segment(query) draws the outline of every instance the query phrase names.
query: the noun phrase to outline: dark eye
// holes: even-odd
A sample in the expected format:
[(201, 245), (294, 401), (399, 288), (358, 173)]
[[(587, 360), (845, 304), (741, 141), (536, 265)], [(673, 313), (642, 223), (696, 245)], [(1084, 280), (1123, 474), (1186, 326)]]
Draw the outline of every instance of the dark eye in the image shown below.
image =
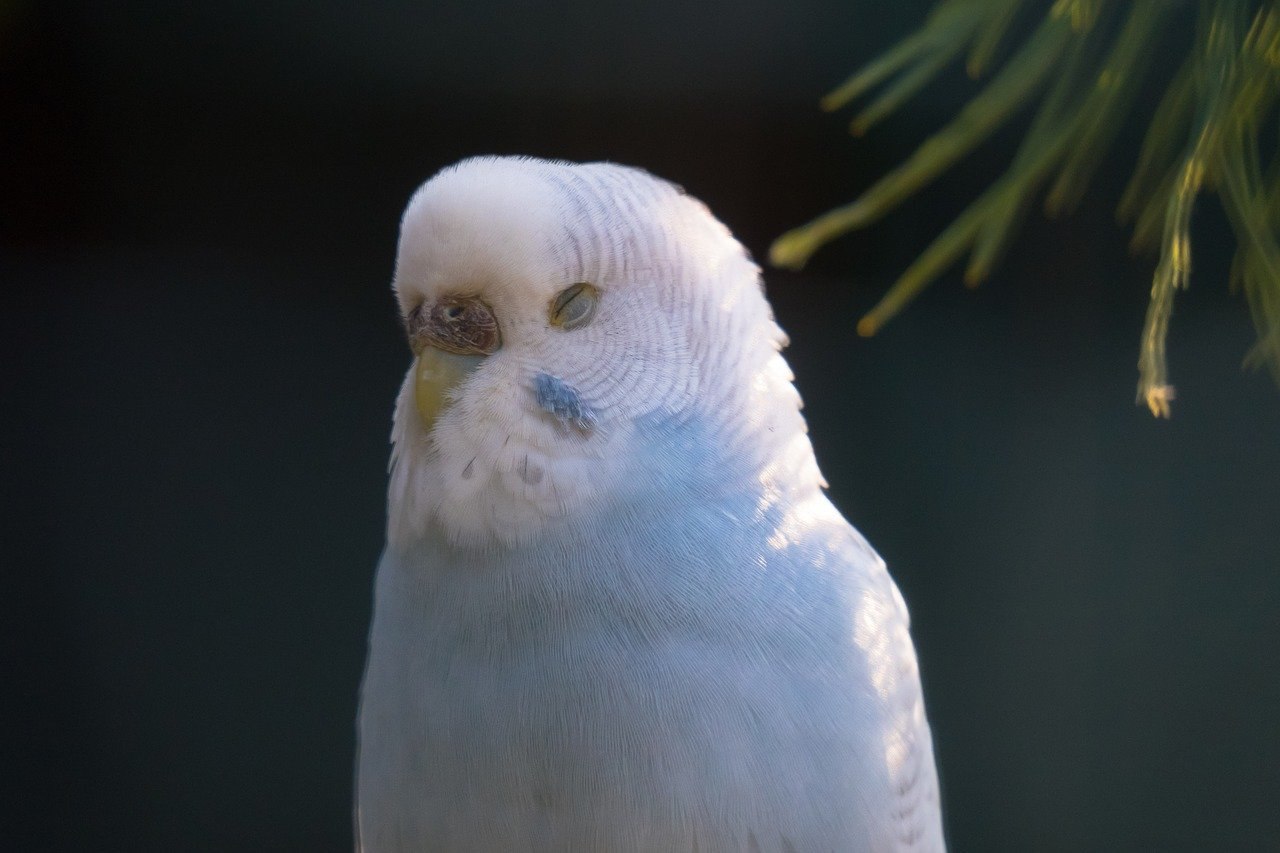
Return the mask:
[(549, 320), (552, 325), (568, 330), (580, 327), (589, 322), (595, 311), (599, 298), (599, 290), (589, 283), (581, 282), (572, 285), (560, 292), (553, 301), (550, 310)]
[(464, 311), (462, 306), (457, 304), (453, 304), (445, 307), (442, 312), (445, 319), (451, 321), (455, 321), (463, 315)]

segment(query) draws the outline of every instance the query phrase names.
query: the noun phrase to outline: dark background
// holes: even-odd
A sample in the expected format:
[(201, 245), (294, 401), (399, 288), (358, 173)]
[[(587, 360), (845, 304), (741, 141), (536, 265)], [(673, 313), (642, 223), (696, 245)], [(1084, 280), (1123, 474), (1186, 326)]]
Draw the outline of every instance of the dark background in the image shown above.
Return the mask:
[[(0, 3), (0, 290), (3, 301), (4, 588), (0, 590), (5, 681), (0, 826), (11, 850), (349, 850), (353, 728), (375, 562), (381, 546), (391, 401), (409, 361), (388, 290), (399, 214), (413, 188), (441, 166), (475, 153), (517, 153), (634, 163), (687, 186), (763, 258), (773, 236), (852, 196), (893, 165), (976, 89), (957, 68), (862, 141), (816, 109), (817, 96), (918, 22), (929, 3), (825, 0), (791, 3), (402, 2), (365, 5), (252, 2)], [(1253, 333), (1244, 304), (1224, 286), (1233, 240), (1212, 197), (1197, 208), (1193, 289), (1179, 296), (1170, 344), (1175, 416), (1161, 423), (1133, 404), (1138, 341), (1154, 261), (1130, 258), (1111, 213), (1150, 111), (1142, 107), (1077, 215), (1049, 224), (1036, 210), (995, 279), (970, 294), (951, 273), (873, 340), (856, 338), (853, 324), (928, 241), (1008, 162), (1020, 122), (890, 218), (821, 252), (802, 275), (765, 271), (832, 496), (886, 557), (911, 606), (944, 785), (947, 827), (955, 850), (1280, 850), (1280, 394), (1266, 375), (1239, 370)], [(1165, 73), (1186, 47), (1189, 17), (1169, 39)]]

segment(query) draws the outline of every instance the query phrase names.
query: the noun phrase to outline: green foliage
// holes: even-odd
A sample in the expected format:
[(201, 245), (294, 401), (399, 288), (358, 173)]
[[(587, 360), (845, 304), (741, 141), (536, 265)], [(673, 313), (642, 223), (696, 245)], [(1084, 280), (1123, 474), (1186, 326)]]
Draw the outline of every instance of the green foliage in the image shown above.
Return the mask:
[[(1111, 144), (1149, 70), (1152, 53), (1170, 19), (1180, 20), (1180, 4), (1163, 0), (1053, 0), (1032, 33), (952, 122), (928, 139), (901, 165), (874, 183), (860, 198), (780, 237), (771, 248), (770, 259), (778, 266), (800, 268), (820, 246), (851, 230), (870, 225), (977, 146), (1023, 106), (1038, 101), (1038, 109), (1009, 169), (921, 254), (858, 325), (859, 332), (870, 336), (967, 251), (966, 283), (974, 287), (991, 273), (1031, 201), (1048, 182), (1044, 206), (1051, 216), (1072, 211)], [(1168, 417), (1173, 391), (1167, 377), (1165, 346), (1175, 291), (1188, 283), (1191, 260), (1190, 216), (1201, 190), (1217, 191), (1239, 242), (1230, 280), (1246, 296), (1259, 337), (1246, 359), (1247, 366), (1267, 365), (1280, 382), (1280, 155), (1264, 156), (1260, 142), (1280, 92), (1280, 15), (1275, 0), (1201, 0), (1191, 51), (1171, 80), (1152, 117), (1133, 177), (1123, 194), (1117, 216), (1134, 227), (1133, 248), (1160, 250), (1140, 349), (1138, 397), (1158, 416)], [(851, 129), (858, 136), (901, 105), (966, 49), (968, 70), (975, 77), (985, 70), (1024, 0), (942, 0), (920, 29), (858, 72), (821, 102), (824, 109), (835, 110), (883, 83), (882, 94), (853, 119)]]

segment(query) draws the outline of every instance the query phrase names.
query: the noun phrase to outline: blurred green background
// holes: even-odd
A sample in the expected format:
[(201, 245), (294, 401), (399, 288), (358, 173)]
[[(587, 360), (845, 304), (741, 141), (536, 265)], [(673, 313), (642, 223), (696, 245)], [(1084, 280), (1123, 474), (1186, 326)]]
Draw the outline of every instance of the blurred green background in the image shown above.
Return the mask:
[[(41, 2), (6, 3), (0, 22), (0, 311), (4, 321), (4, 526), (0, 629), (5, 664), (2, 822), (11, 850), (349, 850), (354, 721), (374, 568), (382, 541), (391, 401), (409, 361), (389, 288), (399, 213), (414, 187), (440, 167), (474, 153), (513, 153), (636, 164), (680, 183), (707, 203), (759, 258), (779, 233), (855, 196), (977, 89), (958, 68), (862, 141), (815, 107), (821, 93), (919, 22), (930, 2), (537, 3)], [(1111, 215), (1146, 124), (1136, 113), (1077, 216), (1049, 224), (1035, 210), (1004, 266), (981, 291), (965, 292), (953, 272), (872, 340), (856, 338), (853, 324), (904, 267), (1007, 162), (1025, 122), (1016, 124), (894, 215), (820, 253), (803, 274), (765, 272), (832, 496), (885, 556), (911, 607), (943, 781), (947, 829), (956, 850), (1280, 850), (1280, 394), (1266, 376), (1238, 370), (1254, 335), (1245, 306), (1224, 287), (1234, 240), (1213, 199), (1197, 208), (1193, 289), (1179, 296), (1169, 348), (1179, 396), (1169, 423), (1133, 405), (1138, 339), (1154, 261), (1129, 258)], [(1176, 63), (1188, 32), (1171, 32), (1167, 63)]]

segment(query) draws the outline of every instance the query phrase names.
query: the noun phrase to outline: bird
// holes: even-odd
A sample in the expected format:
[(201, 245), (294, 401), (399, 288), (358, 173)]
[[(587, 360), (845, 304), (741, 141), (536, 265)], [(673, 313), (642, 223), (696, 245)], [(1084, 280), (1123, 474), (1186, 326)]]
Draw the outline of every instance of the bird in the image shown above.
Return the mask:
[(413, 359), (395, 402), (387, 500), (387, 541), (376, 571), (372, 621), (358, 714), (355, 807), (356, 849), (365, 853), (388, 851), (942, 851), (945, 845), (934, 750), (905, 603), (879, 555), (828, 499), (783, 349), (788, 343), (765, 296), (761, 270), (724, 224), (684, 189), (640, 169), (614, 164), (483, 155), (446, 167), (416, 189), (401, 219), (392, 286)]

